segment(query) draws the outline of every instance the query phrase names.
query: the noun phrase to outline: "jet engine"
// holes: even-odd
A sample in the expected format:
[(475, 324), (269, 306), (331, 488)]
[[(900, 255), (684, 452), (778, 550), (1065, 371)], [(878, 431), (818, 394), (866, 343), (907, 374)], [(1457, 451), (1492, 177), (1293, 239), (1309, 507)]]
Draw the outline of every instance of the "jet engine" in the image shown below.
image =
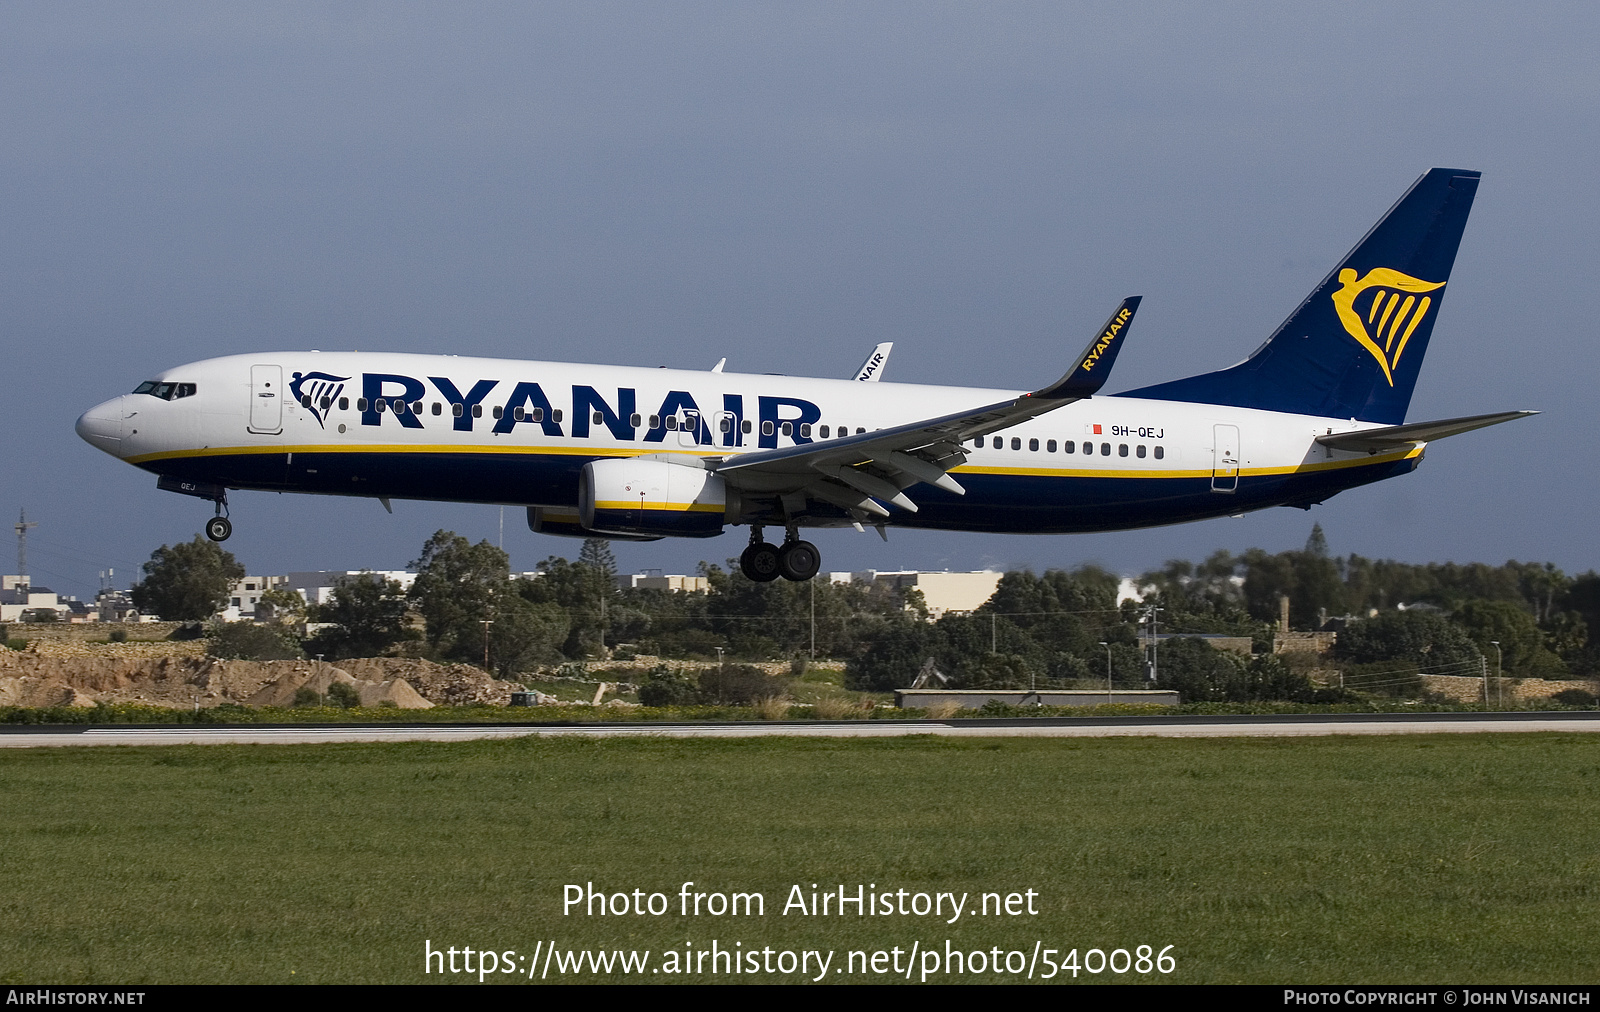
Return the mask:
[(728, 493), (722, 478), (697, 465), (658, 459), (626, 458), (591, 461), (581, 471), (579, 495), (579, 518), (583, 527), (597, 532), (639, 536), (712, 537), (721, 534), (727, 518)]

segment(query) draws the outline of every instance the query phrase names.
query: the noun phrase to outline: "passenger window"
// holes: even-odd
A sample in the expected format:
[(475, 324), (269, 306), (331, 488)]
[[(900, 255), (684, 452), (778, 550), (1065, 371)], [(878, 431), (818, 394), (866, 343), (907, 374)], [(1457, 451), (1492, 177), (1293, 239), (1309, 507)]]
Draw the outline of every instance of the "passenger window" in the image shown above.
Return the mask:
[(750, 434), (753, 430), (753, 422), (747, 419), (741, 421), (741, 431), (745, 434)]
[(1004, 449), (1004, 441), (1003, 437), (997, 437), (993, 437), (992, 444), (993, 448), (998, 449)]
[(856, 434), (864, 434), (866, 430), (862, 427), (858, 427), (854, 430)]
[[(563, 413), (561, 409), (554, 409), (551, 414), (553, 422), (560, 423), (563, 418)], [(542, 409), (535, 409), (536, 415), (535, 421), (542, 420), (543, 413)]]
[(349, 400), (346, 396), (339, 399), (339, 408), (341, 411), (349, 409)]
[(1082, 452), (1086, 455), (1093, 455), (1094, 451), (1093, 443), (1085, 441), (1082, 445)]
[(1163, 447), (1159, 445), (1154, 447), (1154, 455), (1155, 459), (1162, 459), (1164, 455)]
[(368, 409), (368, 401), (364, 398), (359, 398), (357, 401), (357, 410), (365, 413)]
[(669, 431), (675, 431), (678, 427), (678, 417), (675, 415), (670, 415), (665, 417), (665, 429)]
[(1029, 440), (1029, 451), (1037, 451), (1039, 448), (1039, 440), (1035, 438)]
[(820, 427), (819, 437), (825, 439), (829, 437), (830, 432), (830, 428), (827, 424)]
[[(483, 408), (481, 404), (475, 404), (472, 408), (472, 416), (475, 418), (481, 418), (483, 413)], [(494, 415), (495, 419), (500, 417), (500, 410), (495, 408)]]
[(1119, 444), (1118, 451), (1119, 456), (1126, 457), (1129, 455), (1129, 448), (1128, 444)]
[(1011, 442), (1011, 449), (1016, 450), (1021, 450), (1021, 439), (1018, 437), (1012, 437)]
[(604, 419), (603, 412), (595, 411), (592, 418), (593, 424), (599, 425), (604, 423)]
[(800, 435), (803, 437), (811, 437), (811, 425), (808, 423), (802, 423), (800, 426)]
[(1111, 448), (1109, 443), (1101, 443), (1100, 450), (1101, 455), (1109, 456), (1111, 453)]
[(403, 399), (397, 398), (393, 400), (393, 410), (396, 415), (403, 415), (407, 413), (408, 405)]
[(463, 404), (459, 403), (452, 404), (452, 413), (453, 417), (463, 417), (465, 413)]
[(1054, 453), (1057, 449), (1057, 442), (1053, 439), (1047, 441), (1047, 452)]
[(784, 421), (781, 425), (781, 433), (785, 436), (791, 436), (793, 433), (793, 428), (792, 423), (788, 421)]
[(379, 398), (374, 401), (373, 409), (377, 412), (382, 414), (385, 410), (387, 405), (385, 400), (383, 398)]
[[(493, 410), (493, 417), (498, 420), (503, 418), (503, 406), (496, 406)], [(521, 411), (520, 407), (517, 411)]]
[(725, 416), (719, 420), (719, 428), (721, 432), (728, 433), (732, 431), (733, 423), (731, 417)]
[(333, 400), (329, 397), (323, 397), (320, 401), (320, 406), (321, 410), (326, 411), (330, 408)]
[(1146, 457), (1146, 445), (1141, 444), (1136, 447), (1136, 456), (1141, 459)]
[(1064, 441), (1062, 445), (1063, 451), (1068, 454), (1072, 454), (1076, 452), (1077, 447), (1075, 441)]
[(529, 412), (530, 419), (535, 422), (542, 422), (544, 419), (544, 408), (536, 407)]
[(654, 429), (661, 427), (661, 421), (659, 416), (652, 414), (650, 417), (650, 428)]
[(637, 413), (630, 414), (629, 423), (631, 427), (636, 428), (640, 426), (642, 420), (641, 415)]
[(761, 431), (763, 436), (769, 436), (773, 435), (775, 431), (773, 422), (769, 421), (763, 421)]
[(312, 405), (312, 397), (308, 394), (302, 396), (300, 400), (301, 406), (309, 409)]
[(523, 407), (518, 406), (513, 409), (513, 417), (514, 421), (520, 422), (525, 419), (525, 411)]

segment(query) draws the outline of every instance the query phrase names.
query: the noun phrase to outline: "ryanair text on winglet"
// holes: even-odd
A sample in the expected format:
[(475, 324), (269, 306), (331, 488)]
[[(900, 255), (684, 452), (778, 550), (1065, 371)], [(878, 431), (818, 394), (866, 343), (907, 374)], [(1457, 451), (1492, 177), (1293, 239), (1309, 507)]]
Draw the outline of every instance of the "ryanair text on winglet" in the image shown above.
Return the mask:
[(1093, 348), (1085, 357), (1081, 365), (1083, 371), (1090, 371), (1099, 360), (1104, 352), (1117, 337), (1120, 331), (1132, 316), (1132, 312), (1127, 308), (1123, 308), (1096, 342)]

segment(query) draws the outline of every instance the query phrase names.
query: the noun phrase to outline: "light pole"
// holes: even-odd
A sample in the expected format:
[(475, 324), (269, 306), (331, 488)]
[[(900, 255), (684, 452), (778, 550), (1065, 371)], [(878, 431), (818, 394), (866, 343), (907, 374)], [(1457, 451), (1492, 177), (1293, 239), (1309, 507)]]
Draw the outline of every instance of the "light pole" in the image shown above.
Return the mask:
[(1106, 649), (1107, 665), (1108, 703), (1113, 702), (1112, 677), (1112, 660), (1110, 647), (1108, 642), (1100, 640), (1099, 644)]
[(1503, 693), (1502, 670), (1503, 655), (1500, 643), (1499, 641), (1489, 641), (1496, 647), (1497, 653), (1496, 684), (1496, 692), (1498, 705), (1503, 709)]
[(494, 620), (480, 620), (484, 627), (484, 661), (483, 666), (486, 673), (489, 669), (489, 628), (492, 624)]

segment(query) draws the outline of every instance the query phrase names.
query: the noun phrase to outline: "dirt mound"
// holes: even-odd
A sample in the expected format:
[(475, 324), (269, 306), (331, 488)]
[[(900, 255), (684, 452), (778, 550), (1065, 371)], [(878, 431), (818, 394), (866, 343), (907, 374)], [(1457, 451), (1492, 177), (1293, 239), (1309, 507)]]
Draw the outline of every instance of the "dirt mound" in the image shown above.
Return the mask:
[(90, 706), (96, 703), (136, 703), (177, 708), (206, 707), (229, 703), (259, 706), (290, 706), (297, 691), (305, 686), (322, 695), (336, 681), (354, 686), (364, 707), (390, 703), (400, 708), (418, 709), (440, 704), (484, 703), (507, 705), (514, 683), (498, 682), (477, 668), (404, 659), (364, 659), (332, 664), (307, 661), (237, 661), (200, 656), (138, 657), (104, 655), (80, 656), (0, 650), (0, 706)]

